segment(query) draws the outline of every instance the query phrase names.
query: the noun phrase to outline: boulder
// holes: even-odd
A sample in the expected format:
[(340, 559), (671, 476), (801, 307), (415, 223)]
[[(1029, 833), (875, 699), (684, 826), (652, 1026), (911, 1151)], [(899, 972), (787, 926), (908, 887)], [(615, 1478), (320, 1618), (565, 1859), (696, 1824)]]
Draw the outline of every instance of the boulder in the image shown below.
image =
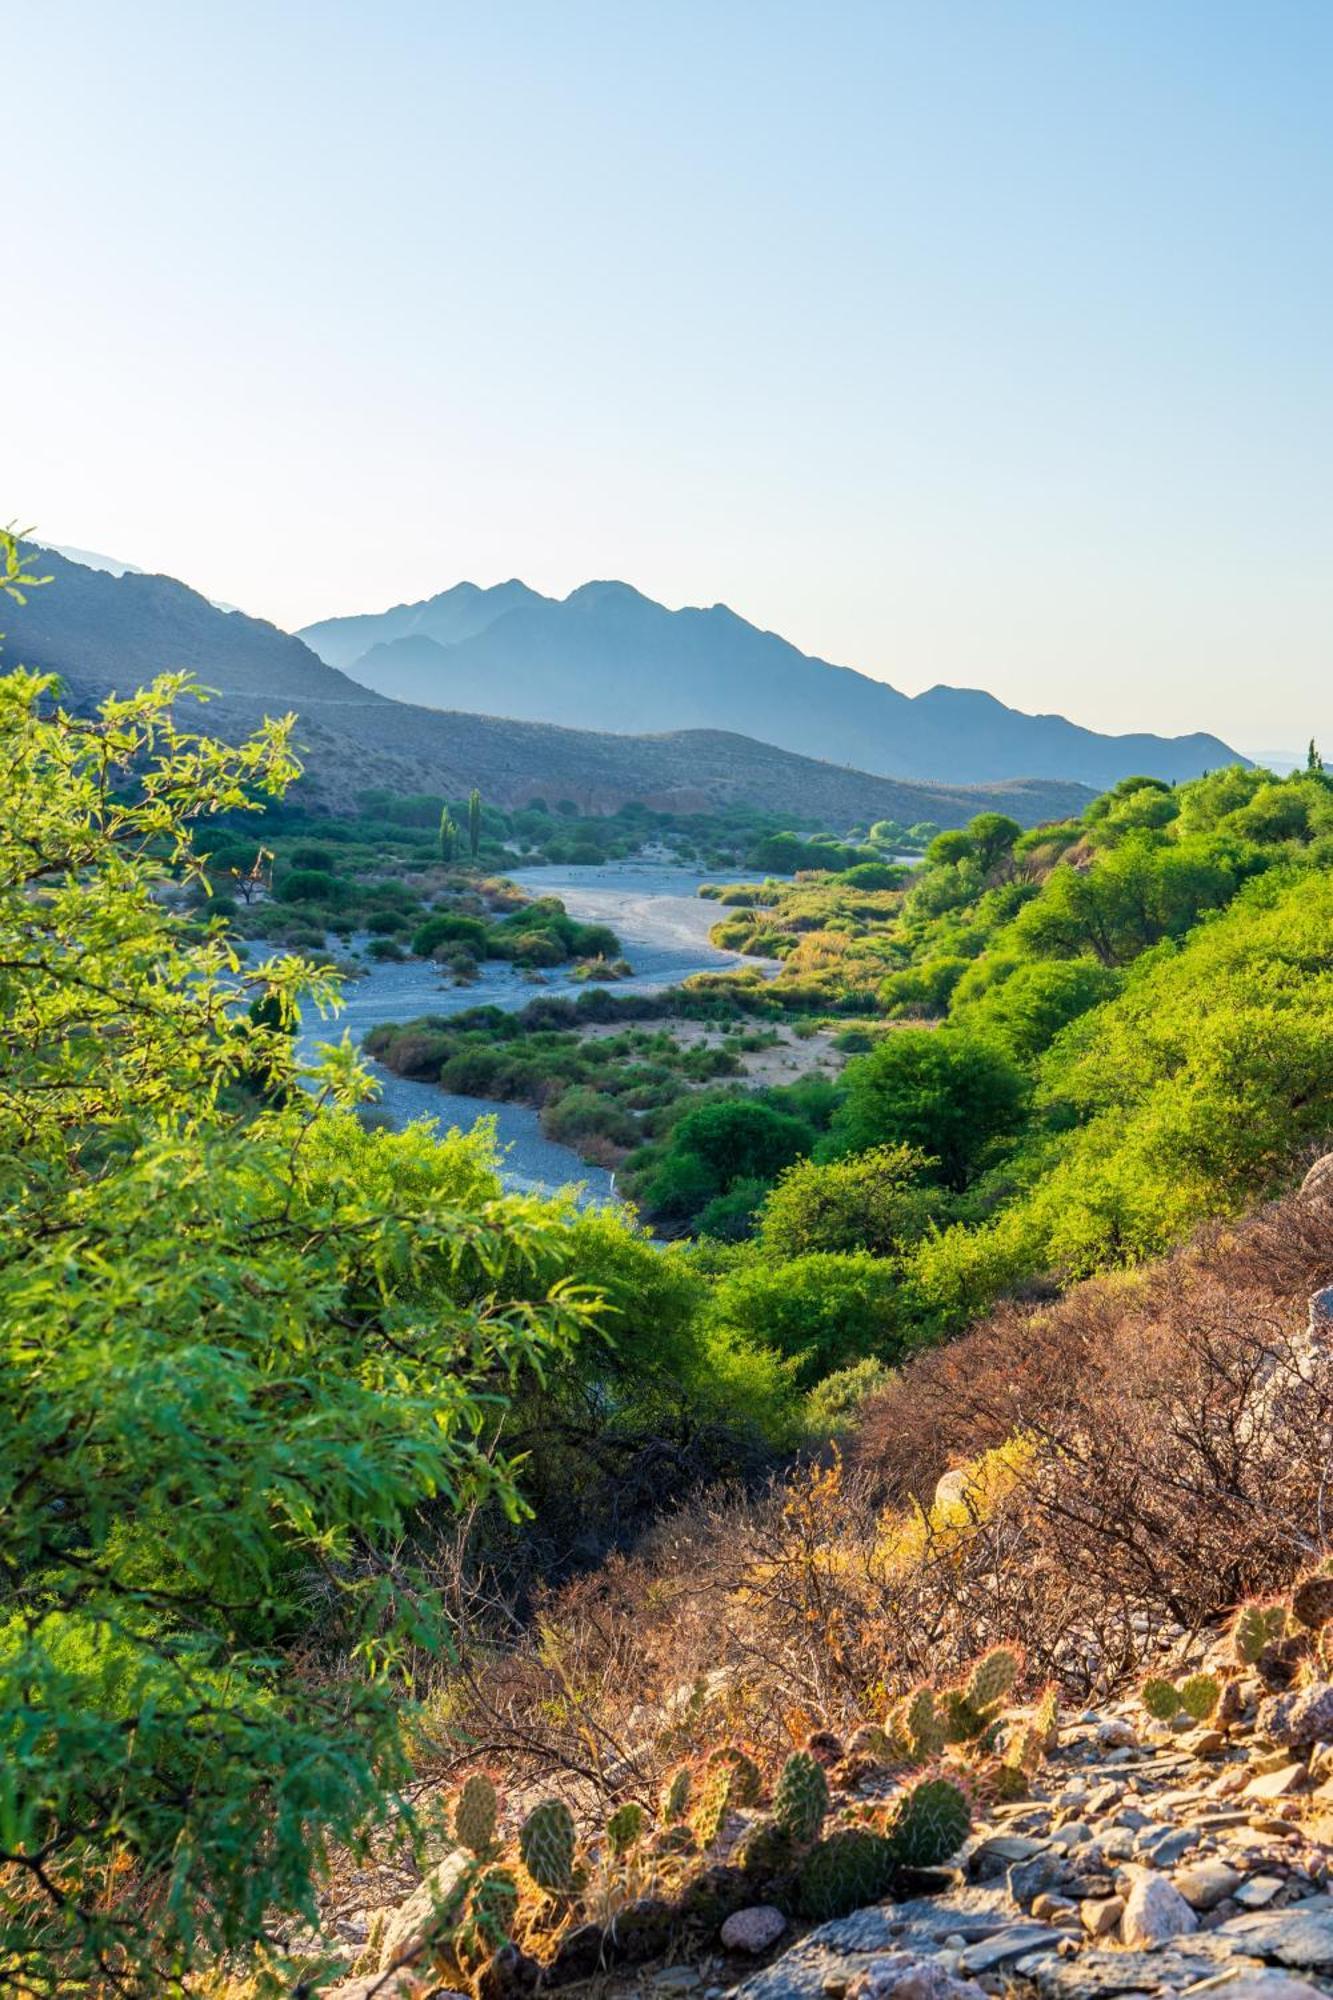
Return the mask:
[(1257, 1715), (1257, 1727), (1262, 1734), (1283, 1747), (1303, 1747), (1319, 1742), (1333, 1742), (1333, 1684), (1317, 1683), (1309, 1687), (1278, 1695), (1261, 1703)]
[(1133, 1871), (1121, 1921), (1122, 1944), (1132, 1949), (1151, 1950), (1171, 1939), (1194, 1932), (1198, 1927), (1198, 1918), (1183, 1895), (1164, 1877), (1146, 1869)]

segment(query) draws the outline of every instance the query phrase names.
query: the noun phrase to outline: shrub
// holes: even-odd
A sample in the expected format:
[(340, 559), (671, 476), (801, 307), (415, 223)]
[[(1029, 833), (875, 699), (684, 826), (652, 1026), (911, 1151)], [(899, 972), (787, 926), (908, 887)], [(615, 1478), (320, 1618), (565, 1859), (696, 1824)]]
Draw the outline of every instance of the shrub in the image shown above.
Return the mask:
[(481, 920), (461, 913), (444, 912), (432, 915), (412, 934), (411, 947), (414, 956), (429, 958), (436, 954), (442, 946), (469, 948), (478, 959), (488, 956), (488, 928)]
[(909, 1324), (899, 1271), (890, 1261), (859, 1253), (813, 1253), (779, 1263), (749, 1259), (717, 1283), (709, 1311), (717, 1323), (733, 1328), (753, 1342), (771, 1346), (794, 1363), (796, 1380), (807, 1388), (831, 1372), (867, 1355), (889, 1362), (898, 1359)]
[(962, 1188), (974, 1177), (996, 1140), (1013, 1133), (1021, 1123), (1027, 1090), (1026, 1077), (1002, 1051), (949, 1029), (905, 1028), (888, 1035), (877, 1048), (849, 1063), (844, 1074), (845, 1098), (833, 1121), (829, 1148), (834, 1155), (858, 1152), (885, 1143), (910, 1146), (936, 1160), (938, 1177), (949, 1187)]
[(877, 1255), (892, 1255), (924, 1235), (941, 1208), (939, 1194), (921, 1184), (921, 1176), (930, 1164), (910, 1146), (880, 1146), (848, 1159), (825, 1163), (804, 1159), (786, 1169), (764, 1204), (758, 1232), (765, 1249), (781, 1259), (817, 1251), (849, 1251), (863, 1248)]
[(281, 900), (289, 902), (308, 902), (331, 903), (337, 900), (341, 892), (341, 886), (333, 875), (325, 870), (309, 869), (292, 869), (283, 875), (277, 884), (276, 893)]

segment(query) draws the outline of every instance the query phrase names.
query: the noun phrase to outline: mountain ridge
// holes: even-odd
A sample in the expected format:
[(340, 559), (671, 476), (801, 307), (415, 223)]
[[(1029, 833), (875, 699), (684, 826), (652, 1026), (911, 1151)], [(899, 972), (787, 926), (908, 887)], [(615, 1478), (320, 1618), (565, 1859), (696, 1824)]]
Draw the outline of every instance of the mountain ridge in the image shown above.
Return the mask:
[(584, 811), (609, 811), (635, 800), (666, 811), (695, 812), (734, 802), (789, 813), (796, 824), (846, 826), (881, 818), (955, 825), (992, 806), (1028, 824), (1082, 810), (1089, 792), (1077, 784), (1020, 781), (977, 788), (904, 783), (782, 750), (739, 733), (710, 730), (622, 734), (411, 706), (367, 689), (273, 624), (236, 611), (223, 611), (177, 579), (137, 573), (115, 577), (43, 550), (42, 567), (54, 580), (4, 612), (4, 665), (16, 663), (60, 674), (75, 705), (86, 709), (110, 692), (126, 693), (159, 673), (183, 668), (217, 693), (192, 726), (232, 737), (254, 728), (267, 715), (297, 712), (296, 739), (313, 795), (332, 812), (344, 809), (358, 790), (381, 786), (460, 797), (476, 783), (497, 804), (521, 804), (531, 797), (570, 798)]
[[(1142, 731), (1113, 736), (1086, 729), (1057, 713), (1029, 714), (1012, 708), (987, 691), (938, 683), (915, 697), (851, 668), (808, 654), (721, 603), (670, 610), (620, 579), (594, 579), (556, 600), (513, 580), (488, 588), (467, 583), (386, 613), (322, 620), (298, 633), (325, 658), (390, 697), (439, 708), (468, 707), (468, 689), (484, 683), (491, 703), (516, 719), (629, 731), (725, 728), (795, 751), (912, 782), (990, 783), (1023, 776), (1071, 779), (1103, 789), (1133, 772), (1179, 780), (1225, 763), (1248, 761), (1213, 734), (1201, 731), (1173, 738)], [(466, 592), (467, 630), (460, 628), (458, 592)]]

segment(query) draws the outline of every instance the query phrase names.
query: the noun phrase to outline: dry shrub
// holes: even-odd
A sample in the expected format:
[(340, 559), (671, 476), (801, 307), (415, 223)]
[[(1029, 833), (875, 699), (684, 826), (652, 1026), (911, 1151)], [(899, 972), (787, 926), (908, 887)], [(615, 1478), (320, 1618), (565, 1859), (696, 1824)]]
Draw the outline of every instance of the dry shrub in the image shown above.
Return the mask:
[[(651, 1798), (663, 1772), (682, 1756), (732, 1734), (775, 1760), (812, 1726), (842, 1728), (880, 1716), (890, 1695), (925, 1678), (941, 1682), (999, 1639), (1022, 1645), (1033, 1681), (1054, 1674), (1074, 1697), (1106, 1690), (1168, 1638), (1213, 1621), (1240, 1596), (1277, 1590), (1325, 1547), (1333, 1421), (1333, 1365), (1307, 1333), (1307, 1300), (1333, 1269), (1333, 1198), (1322, 1194), (1277, 1203), (1240, 1227), (1211, 1229), (1184, 1252), (1139, 1273), (1083, 1284), (1053, 1307), (1007, 1307), (948, 1347), (917, 1357), (868, 1408), (851, 1463), (799, 1468), (756, 1498), (737, 1495), (699, 1504), (659, 1526), (635, 1549), (544, 1599), (534, 1622), (521, 1629), (458, 1587), (461, 1662), (439, 1695), (436, 1732), (442, 1756), (489, 1754), (533, 1779), (560, 1769), (594, 1792)], [(990, 1475), (976, 1477), (963, 1503), (930, 1505), (941, 1472), (989, 1453)]]

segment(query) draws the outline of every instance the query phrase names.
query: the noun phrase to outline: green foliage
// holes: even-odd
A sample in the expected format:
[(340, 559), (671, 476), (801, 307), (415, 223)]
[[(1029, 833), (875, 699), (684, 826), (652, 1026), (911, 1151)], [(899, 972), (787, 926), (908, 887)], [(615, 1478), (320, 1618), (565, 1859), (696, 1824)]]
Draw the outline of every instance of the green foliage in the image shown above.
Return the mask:
[(774, 1822), (798, 1842), (809, 1842), (817, 1839), (829, 1808), (829, 1787), (823, 1768), (808, 1751), (796, 1751), (785, 1761), (774, 1791), (772, 1806)]
[(1140, 1689), (1140, 1698), (1149, 1715), (1162, 1722), (1171, 1722), (1181, 1711), (1180, 1695), (1175, 1685), (1169, 1680), (1159, 1675), (1145, 1680)]
[(473, 862), (477, 860), (481, 844), (483, 816), (481, 792), (474, 787), (469, 796), (467, 814), (469, 852)]
[(658, 1808), (658, 1824), (665, 1829), (678, 1825), (686, 1818), (690, 1802), (694, 1773), (689, 1765), (681, 1765), (671, 1774), (663, 1785)]
[(833, 1370), (870, 1355), (889, 1362), (900, 1357), (910, 1330), (911, 1305), (895, 1262), (863, 1252), (815, 1253), (776, 1263), (761, 1255), (747, 1257), (714, 1284), (709, 1310), (711, 1324), (732, 1329), (750, 1343), (763, 1343), (791, 1361), (797, 1382), (808, 1387)]
[(441, 809), (438, 827), (437, 840), (440, 858), (447, 865), (452, 864), (457, 855), (459, 840), (459, 830), (447, 805)]
[(519, 1832), (518, 1844), (523, 1865), (532, 1881), (540, 1888), (554, 1894), (568, 1894), (574, 1885), (574, 1865), (576, 1846), (576, 1831), (572, 1813), (562, 1800), (547, 1800), (535, 1807), (525, 1820)]
[(758, 1234), (765, 1251), (783, 1260), (809, 1253), (866, 1250), (878, 1256), (891, 1256), (923, 1237), (940, 1212), (940, 1197), (921, 1182), (931, 1163), (909, 1145), (881, 1145), (844, 1159), (823, 1163), (801, 1160), (784, 1171), (764, 1204)]
[(1214, 1677), (1205, 1673), (1198, 1673), (1187, 1678), (1179, 1687), (1180, 1706), (1195, 1722), (1202, 1722), (1212, 1715), (1220, 1698), (1220, 1685)]
[(616, 1856), (627, 1855), (645, 1836), (648, 1825), (647, 1816), (641, 1804), (631, 1801), (620, 1806), (609, 1818), (606, 1827), (607, 1845)]
[(1021, 1121), (1026, 1091), (1024, 1073), (999, 1050), (956, 1031), (904, 1028), (886, 1037), (875, 1049), (849, 1063), (845, 1073), (845, 1097), (834, 1118), (829, 1146), (834, 1155), (862, 1152), (883, 1144), (908, 1146), (937, 1163), (933, 1170), (948, 1188), (962, 1188), (976, 1174), (994, 1142), (1016, 1131)]
[[(409, 1716), (398, 1682), (410, 1658), (443, 1642), (439, 1602), (402, 1551), (418, 1508), (490, 1499), (517, 1515), (523, 1503), (493, 1433), (509, 1389), (537, 1363), (566, 1351), (591, 1321), (591, 1296), (571, 1283), (532, 1283), (564, 1225), (532, 1202), (500, 1199), (485, 1142), (436, 1145), (425, 1132), (367, 1133), (350, 1112), (369, 1090), (345, 1044), (302, 1073), (288, 1028), (298, 1005), (331, 1004), (331, 984), (291, 959), (242, 970), (221, 936), (200, 937), (160, 894), (165, 881), (199, 882), (190, 828), (284, 787), (293, 769), (281, 723), (237, 749), (187, 735), (170, 719), (188, 684), (172, 676), (84, 721), (52, 710), (53, 682), (19, 673), (0, 681), (0, 731), (7, 782), (0, 797), (0, 1000), (8, 1033), (0, 1096), (0, 1481), (9, 1497), (0, 1620), (6, 1851), (28, 1861), (4, 1909), (5, 1976), (79, 1990), (100, 1960), (126, 1988), (160, 1989), (193, 1963), (248, 1951), (281, 1911), (314, 1919), (314, 1887), (336, 1842), (357, 1847), (405, 1777)], [(350, 1670), (296, 1671), (291, 1651), (310, 1653), (316, 1595), (325, 1643)]]

